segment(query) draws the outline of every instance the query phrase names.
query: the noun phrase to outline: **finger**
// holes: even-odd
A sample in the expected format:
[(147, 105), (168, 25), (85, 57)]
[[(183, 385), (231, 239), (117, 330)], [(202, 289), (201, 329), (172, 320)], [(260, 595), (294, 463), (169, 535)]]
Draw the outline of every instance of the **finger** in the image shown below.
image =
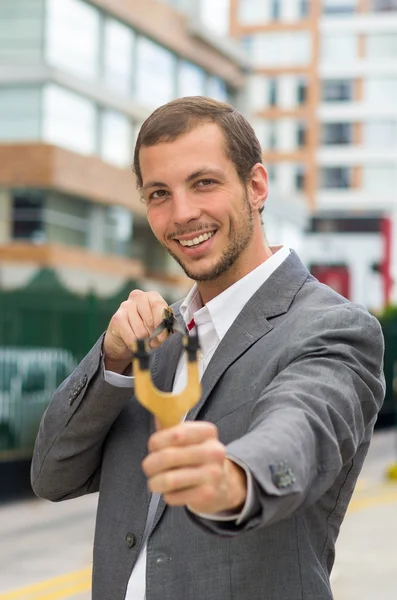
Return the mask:
[(203, 421), (187, 421), (170, 428), (158, 431), (149, 438), (148, 444), (148, 448), (150, 452), (158, 451), (169, 446), (183, 446), (202, 443), (206, 440), (213, 438), (218, 438), (218, 429), (214, 424)]
[(150, 478), (160, 473), (177, 468), (205, 465), (213, 462), (223, 465), (226, 451), (224, 445), (214, 438), (203, 443), (186, 447), (170, 447), (150, 454), (142, 461), (142, 468), (146, 476)]
[(192, 511), (198, 513), (214, 514), (221, 511), (224, 507), (225, 501), (225, 493), (219, 488), (214, 487), (212, 484), (205, 484), (201, 486), (189, 488), (163, 494), (164, 501), (170, 506), (186, 506)]
[(141, 321), (143, 327), (145, 331), (145, 337), (150, 337), (150, 336), (156, 325), (155, 325), (153, 313), (148, 294), (138, 299), (135, 305), (136, 313), (138, 317)]
[(148, 337), (148, 331), (139, 314), (137, 308), (136, 304), (130, 304), (127, 311), (127, 315), (129, 326), (133, 332), (136, 340), (140, 339), (144, 339)]
[(196, 488), (208, 484), (210, 484), (217, 488), (223, 477), (224, 471), (221, 465), (216, 464), (212, 464), (201, 467), (197, 467), (176, 469), (162, 473), (153, 477), (148, 480), (148, 486), (151, 492), (164, 494), (184, 490), (191, 488)]
[(104, 343), (104, 347), (105, 353), (108, 348), (114, 350), (122, 351), (126, 349), (131, 349), (133, 344), (137, 340), (133, 330), (130, 325), (127, 311), (122, 304), (119, 309), (112, 319), (107, 330)]

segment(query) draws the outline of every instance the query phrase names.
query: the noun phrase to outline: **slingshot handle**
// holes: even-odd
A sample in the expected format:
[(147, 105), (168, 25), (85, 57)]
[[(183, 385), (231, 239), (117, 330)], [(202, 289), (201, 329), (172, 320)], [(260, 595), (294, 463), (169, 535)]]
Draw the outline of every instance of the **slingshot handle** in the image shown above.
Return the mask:
[(147, 341), (138, 339), (133, 350), (133, 371), (135, 382), (135, 395), (139, 402), (148, 410), (157, 417), (162, 427), (169, 427), (179, 424), (182, 419), (195, 405), (201, 397), (201, 388), (198, 365), (198, 340), (196, 336), (185, 336), (184, 341), (185, 351), (187, 355), (187, 383), (185, 389), (176, 394), (160, 391), (154, 385), (149, 368), (149, 351)]

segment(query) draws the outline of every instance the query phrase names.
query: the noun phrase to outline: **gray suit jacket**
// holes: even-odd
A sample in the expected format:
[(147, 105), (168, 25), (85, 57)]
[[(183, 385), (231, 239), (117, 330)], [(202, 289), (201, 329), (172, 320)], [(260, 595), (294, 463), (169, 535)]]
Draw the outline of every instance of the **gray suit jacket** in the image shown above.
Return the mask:
[[(334, 560), (334, 545), (367, 450), (384, 394), (382, 369), (383, 341), (379, 324), (364, 308), (354, 305), (314, 279), (293, 252), (245, 306), (219, 346), (204, 374), (202, 399), (187, 418), (213, 421), (230, 455), (242, 461), (253, 474), (259, 510), (241, 525), (200, 520), (183, 508), (167, 507), (160, 501), (147, 549), (147, 600), (331, 600), (329, 576)], [(103, 381), (101, 366), (101, 339), (55, 394), (42, 420), (32, 463), (32, 486), (37, 495), (57, 501), (100, 490), (94, 550), (93, 600), (123, 600), (131, 572), (140, 551), (150, 496), (140, 464), (147, 452), (147, 438), (153, 430), (153, 421), (128, 389), (115, 388)], [(181, 350), (181, 336), (175, 333), (153, 354), (152, 373), (156, 385), (170, 391)]]

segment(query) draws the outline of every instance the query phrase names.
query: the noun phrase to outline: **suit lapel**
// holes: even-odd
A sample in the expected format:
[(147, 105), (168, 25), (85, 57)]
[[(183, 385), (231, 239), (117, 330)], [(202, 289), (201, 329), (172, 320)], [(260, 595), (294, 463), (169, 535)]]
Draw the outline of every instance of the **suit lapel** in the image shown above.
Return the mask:
[[(232, 364), (255, 343), (269, 332), (273, 327), (269, 319), (286, 313), (290, 306), (296, 294), (310, 274), (301, 262), (295, 252), (291, 251), (288, 257), (250, 299), (239, 314), (219, 345), (206, 370), (202, 379), (202, 395), (200, 401), (187, 415), (187, 420), (195, 420), (219, 380), (228, 368)], [(161, 361), (154, 379), (161, 381), (163, 391), (171, 391), (175, 372), (182, 348), (182, 339), (180, 335), (175, 334), (165, 343), (171, 346), (168, 352), (161, 352)], [(162, 496), (158, 505), (152, 529), (152, 533), (158, 523), (166, 506)], [(183, 324), (178, 304), (174, 308), (176, 318)]]

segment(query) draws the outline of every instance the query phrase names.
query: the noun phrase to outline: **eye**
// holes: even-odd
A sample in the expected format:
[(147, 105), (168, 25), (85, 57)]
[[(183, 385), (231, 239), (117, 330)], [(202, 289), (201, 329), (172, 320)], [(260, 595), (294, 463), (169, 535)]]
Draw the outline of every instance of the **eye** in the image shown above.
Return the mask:
[(196, 185), (200, 187), (208, 187), (212, 185), (217, 183), (215, 180), (211, 179), (203, 179), (199, 181), (198, 181)]
[(167, 193), (167, 191), (165, 190), (159, 189), (161, 190), (157, 190), (149, 195), (149, 200), (158, 200), (156, 201), (162, 200), (166, 197)]

